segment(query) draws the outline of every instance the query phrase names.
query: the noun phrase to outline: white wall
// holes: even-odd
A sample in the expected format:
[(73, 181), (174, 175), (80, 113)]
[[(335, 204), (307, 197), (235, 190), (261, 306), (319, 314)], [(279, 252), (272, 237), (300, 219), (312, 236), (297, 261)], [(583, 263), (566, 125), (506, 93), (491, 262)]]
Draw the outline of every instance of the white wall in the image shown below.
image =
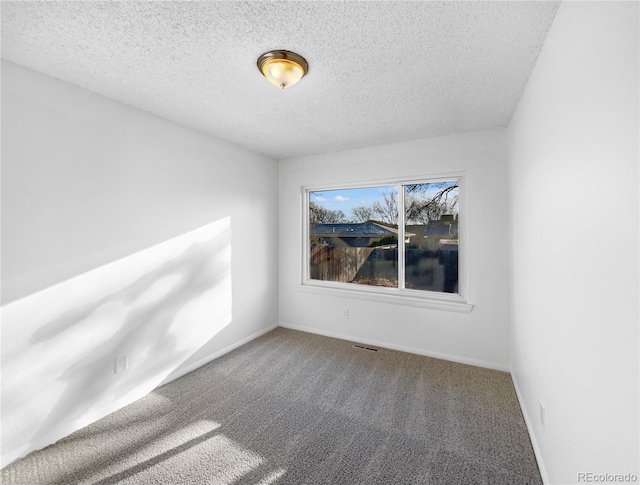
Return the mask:
[[(355, 340), (502, 369), (509, 368), (508, 300), (507, 191), (506, 129), (442, 137), (280, 161), (280, 320), (282, 325)], [(301, 187), (307, 185), (357, 183), (367, 179), (379, 179), (397, 177), (427, 177), (447, 172), (465, 172), (466, 184), (468, 251), (468, 301), (476, 306), (467, 314), (304, 292), (300, 291), (302, 215)], [(350, 319), (342, 319), (342, 310), (350, 309)]]
[[(638, 2), (567, 2), (562, 4), (509, 128), (509, 172), (511, 244), (511, 269), (512, 369), (544, 475), (550, 484), (577, 483), (579, 472), (638, 474), (639, 346), (639, 209), (638, 179), (639, 151)], [(543, 428), (539, 416), (539, 402), (544, 403), (546, 420)]]
[[(178, 375), (277, 323), (278, 191), (278, 162), (5, 61), (2, 65), (2, 374), (3, 464), (25, 452), (49, 443), (147, 392), (162, 381)], [(130, 367), (126, 373), (113, 376), (114, 357), (127, 353)]]

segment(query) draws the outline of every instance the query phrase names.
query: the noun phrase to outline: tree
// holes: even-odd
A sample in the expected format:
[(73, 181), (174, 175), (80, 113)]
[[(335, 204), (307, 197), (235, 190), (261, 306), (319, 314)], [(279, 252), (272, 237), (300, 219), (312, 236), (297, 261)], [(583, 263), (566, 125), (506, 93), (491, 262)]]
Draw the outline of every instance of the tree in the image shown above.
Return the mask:
[(376, 247), (386, 245), (397, 245), (398, 241), (398, 239), (396, 235), (389, 235), (383, 237), (377, 241), (371, 242), (368, 247)]
[[(456, 213), (458, 204), (458, 183), (449, 181), (447, 182), (432, 182), (417, 184), (408, 184), (404, 185), (405, 224), (423, 224), (440, 219), (442, 215)], [(394, 191), (383, 195), (381, 200), (374, 201), (370, 206), (361, 205), (353, 208), (351, 212), (351, 219), (347, 218), (342, 210), (330, 210), (314, 202), (310, 202), (309, 209), (310, 224), (346, 223), (351, 221), (358, 223), (373, 219), (396, 227), (398, 223), (398, 193)]]
[(359, 223), (367, 221), (374, 218), (374, 212), (372, 208), (367, 206), (362, 206), (354, 207), (352, 210), (352, 220)]
[(329, 210), (328, 213), (327, 222), (325, 223), (344, 223), (348, 222), (348, 220), (346, 216), (342, 210)]
[[(407, 223), (415, 223), (424, 224), (430, 221), (439, 220), (443, 214), (449, 214), (453, 212), (457, 209), (458, 201), (458, 184), (450, 185), (447, 183), (416, 184), (412, 184), (405, 186), (406, 195), (405, 202), (405, 217)], [(433, 189), (434, 184), (440, 190), (433, 195), (429, 197), (426, 193), (429, 186)]]
[(322, 206), (313, 202), (310, 202), (309, 207), (309, 212), (310, 224), (342, 223), (347, 221), (346, 215), (340, 210), (329, 210)]
[(383, 222), (392, 225), (397, 225), (398, 219), (398, 207), (397, 196), (395, 192), (391, 192), (383, 195), (383, 199), (382, 202), (378, 201), (374, 201), (372, 207), (374, 215)]

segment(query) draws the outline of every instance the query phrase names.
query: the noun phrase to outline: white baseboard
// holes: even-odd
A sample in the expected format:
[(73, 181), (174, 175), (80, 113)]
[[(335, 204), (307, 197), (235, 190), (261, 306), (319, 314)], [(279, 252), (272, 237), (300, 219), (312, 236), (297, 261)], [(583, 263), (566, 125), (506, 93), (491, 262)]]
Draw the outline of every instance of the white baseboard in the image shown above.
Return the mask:
[(4, 467), (16, 460), (32, 452), (43, 448), (54, 443), (78, 430), (83, 428), (104, 417), (143, 397), (156, 388), (166, 384), (214, 360), (260, 336), (278, 327), (278, 323), (269, 326), (218, 351), (184, 367), (180, 367), (166, 378), (157, 386), (151, 389), (146, 388), (142, 385), (126, 395), (106, 405), (91, 411), (80, 418), (65, 424), (53, 431), (44, 435), (36, 437), (27, 443), (0, 456), (0, 468)]
[(295, 330), (356, 342), (375, 346), (439, 359), (501, 371), (510, 373), (509, 366), (465, 357), (456, 355), (430, 351), (406, 346), (366, 339), (356, 336), (324, 331), (312, 327), (290, 324), (281, 322), (278, 326)]
[(224, 355), (249, 342), (261, 336), (278, 327), (279, 323), (275, 323), (252, 334), (214, 353), (204, 357), (188, 365), (179, 368), (162, 381), (158, 388), (193, 371)]
[(530, 438), (542, 480), (544, 485), (549, 485), (550, 483), (548, 476), (537, 441), (533, 428), (532, 423), (525, 406), (524, 401), (515, 377), (512, 372), (511, 376), (519, 403)]

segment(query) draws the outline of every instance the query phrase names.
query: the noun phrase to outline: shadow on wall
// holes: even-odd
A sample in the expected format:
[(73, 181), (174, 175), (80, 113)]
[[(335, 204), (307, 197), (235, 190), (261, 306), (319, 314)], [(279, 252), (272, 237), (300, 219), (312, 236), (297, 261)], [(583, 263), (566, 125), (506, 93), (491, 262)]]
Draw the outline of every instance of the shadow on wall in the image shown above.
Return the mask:
[[(2, 307), (2, 436), (3, 464), (64, 435), (112, 411), (116, 401), (121, 406), (150, 392), (186, 360), (232, 321), (231, 276), (231, 226), (227, 217)], [(115, 359), (126, 355), (128, 370), (116, 374)]]

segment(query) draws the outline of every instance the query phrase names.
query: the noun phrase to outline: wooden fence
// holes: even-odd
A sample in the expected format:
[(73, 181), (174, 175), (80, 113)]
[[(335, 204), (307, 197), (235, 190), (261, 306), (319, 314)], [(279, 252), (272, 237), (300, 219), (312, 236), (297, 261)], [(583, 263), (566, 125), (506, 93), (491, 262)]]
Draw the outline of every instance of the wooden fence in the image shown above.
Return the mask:
[(313, 279), (327, 281), (351, 282), (374, 250), (374, 248), (362, 247), (348, 247), (338, 248), (320, 244), (311, 244), (310, 251), (310, 278)]
[[(398, 251), (397, 247), (376, 248), (362, 247), (333, 247), (321, 244), (310, 244), (310, 278), (316, 280), (360, 283), (377, 286), (397, 286), (397, 259)], [(414, 289), (454, 293), (458, 292), (458, 251), (433, 251), (421, 249), (408, 249), (405, 256), (405, 287)]]

